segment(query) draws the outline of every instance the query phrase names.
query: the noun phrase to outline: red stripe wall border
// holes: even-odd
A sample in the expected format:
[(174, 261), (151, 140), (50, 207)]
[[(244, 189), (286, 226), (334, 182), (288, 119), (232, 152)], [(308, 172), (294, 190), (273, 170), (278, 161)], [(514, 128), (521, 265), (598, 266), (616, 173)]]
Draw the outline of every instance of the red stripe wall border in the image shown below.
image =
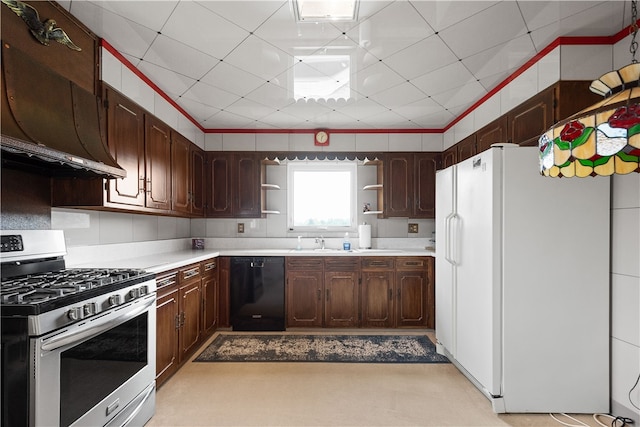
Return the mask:
[[(385, 133), (408, 134), (424, 133), (435, 134), (444, 133), (472, 112), (532, 66), (558, 47), (576, 45), (613, 45), (633, 32), (630, 25), (616, 34), (611, 36), (589, 37), (559, 37), (552, 42), (519, 68), (512, 74), (477, 101), (442, 129), (432, 128), (404, 129), (326, 129), (335, 134), (380, 134)], [(104, 39), (100, 39), (100, 45), (114, 56), (126, 67), (147, 84), (157, 93), (204, 133), (288, 134), (313, 134), (317, 129), (241, 129), (235, 128), (223, 129), (217, 128), (213, 129), (205, 128), (200, 124), (152, 81)]]

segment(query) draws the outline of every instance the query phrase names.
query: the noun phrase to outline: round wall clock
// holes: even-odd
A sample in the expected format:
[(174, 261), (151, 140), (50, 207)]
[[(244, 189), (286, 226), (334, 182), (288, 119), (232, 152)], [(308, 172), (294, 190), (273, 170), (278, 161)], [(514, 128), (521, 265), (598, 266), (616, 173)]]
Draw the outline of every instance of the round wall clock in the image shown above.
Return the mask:
[(329, 144), (329, 133), (325, 130), (320, 130), (315, 132), (314, 139), (314, 144), (317, 146), (328, 146)]

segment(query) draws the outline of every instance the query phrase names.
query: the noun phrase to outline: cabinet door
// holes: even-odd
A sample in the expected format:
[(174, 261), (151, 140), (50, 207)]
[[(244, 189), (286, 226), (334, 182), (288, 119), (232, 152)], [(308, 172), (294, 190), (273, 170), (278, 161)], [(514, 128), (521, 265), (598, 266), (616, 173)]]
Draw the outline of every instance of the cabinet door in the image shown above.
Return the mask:
[(476, 142), (476, 135), (475, 133), (457, 143), (456, 145), (458, 149), (457, 157), (457, 161), (460, 162), (469, 158), (473, 156), (477, 153)]
[(232, 160), (229, 154), (212, 152), (208, 153), (207, 174), (207, 190), (206, 213), (208, 217), (232, 217), (232, 204), (231, 200), (232, 189), (231, 185), (232, 169), (231, 170)]
[(287, 314), (287, 326), (292, 327), (318, 327), (322, 326), (323, 290), (323, 274), (321, 270), (319, 271), (292, 271), (287, 273), (286, 288)]
[(218, 283), (219, 287), (218, 296), (219, 300), (218, 311), (218, 321), (219, 327), (230, 327), (230, 257), (218, 257), (218, 263), (219, 281)]
[(435, 218), (435, 176), (440, 156), (434, 153), (416, 154), (414, 160), (414, 210), (412, 218)]
[(233, 209), (234, 217), (261, 217), (261, 179), (260, 175), (261, 171), (261, 166), (258, 157), (255, 153), (237, 153), (234, 157), (233, 192)]
[(173, 288), (173, 290), (166, 293), (159, 293), (156, 304), (156, 368), (156, 380), (159, 385), (171, 376), (178, 369), (179, 357), (178, 351), (179, 345), (178, 341), (179, 321), (179, 306), (178, 289)]
[(145, 186), (146, 192), (146, 207), (169, 210), (171, 209), (171, 147), (170, 128), (165, 124), (156, 118), (150, 115), (145, 115), (145, 144), (146, 178)]
[(205, 184), (206, 180), (205, 165), (205, 152), (191, 143), (191, 170), (190, 203), (190, 211), (193, 216), (203, 216), (205, 207)]
[(171, 168), (172, 184), (171, 188), (172, 194), (171, 198), (173, 211), (185, 213), (190, 213), (190, 189), (191, 165), (190, 150), (191, 142), (181, 135), (173, 131), (171, 145)]
[(144, 189), (145, 181), (144, 145), (144, 115), (141, 109), (136, 104), (117, 92), (107, 88), (106, 93), (108, 107), (107, 112), (108, 131), (107, 138), (110, 153), (120, 166), (127, 171), (127, 176), (122, 179), (108, 179), (107, 202), (139, 206), (145, 206), (145, 193)]
[(203, 309), (202, 314), (203, 324), (202, 329), (204, 334), (210, 334), (216, 329), (218, 321), (218, 273), (216, 260), (202, 262), (201, 267), (203, 271), (202, 282), (202, 291)]
[(426, 306), (427, 294), (427, 281), (426, 272), (422, 271), (398, 271), (396, 274), (396, 323), (397, 327), (425, 327), (427, 311)]
[(443, 169), (453, 165), (457, 163), (457, 146), (455, 145), (451, 147), (450, 147), (442, 153), (442, 167)]
[(182, 326), (180, 332), (180, 361), (186, 359), (194, 348), (198, 343), (200, 336), (200, 327), (201, 323), (200, 314), (201, 305), (200, 284), (200, 279), (189, 282), (180, 286), (180, 301), (181, 307), (180, 320)]
[(362, 327), (380, 327), (387, 328), (393, 326), (393, 291), (394, 271), (362, 271), (362, 288), (361, 292), (362, 308)]
[(508, 141), (508, 120), (506, 115), (505, 115), (490, 123), (481, 129), (476, 134), (476, 140), (477, 152), (479, 153), (489, 149), (492, 144), (497, 143), (504, 143)]
[(385, 172), (384, 189), (384, 217), (409, 217), (412, 213), (413, 183), (413, 155), (389, 153), (385, 157), (384, 174)]
[(510, 111), (507, 115), (510, 142), (525, 146), (532, 145), (537, 145), (538, 138), (554, 123), (554, 106), (555, 92), (554, 87), (550, 87), (529, 99)]
[(351, 271), (335, 272), (337, 271), (329, 271), (324, 273), (324, 296), (325, 300), (324, 307), (324, 325), (327, 327), (359, 327), (359, 273)]

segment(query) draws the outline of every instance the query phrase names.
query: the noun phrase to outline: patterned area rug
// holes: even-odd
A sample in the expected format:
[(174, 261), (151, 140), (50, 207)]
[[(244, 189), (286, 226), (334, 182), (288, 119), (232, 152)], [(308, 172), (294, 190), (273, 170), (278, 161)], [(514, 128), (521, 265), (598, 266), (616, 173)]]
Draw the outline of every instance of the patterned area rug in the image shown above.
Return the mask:
[(446, 357), (436, 353), (435, 346), (427, 336), (347, 335), (246, 335), (221, 334), (193, 361), (200, 362), (333, 362), (350, 363), (449, 363)]

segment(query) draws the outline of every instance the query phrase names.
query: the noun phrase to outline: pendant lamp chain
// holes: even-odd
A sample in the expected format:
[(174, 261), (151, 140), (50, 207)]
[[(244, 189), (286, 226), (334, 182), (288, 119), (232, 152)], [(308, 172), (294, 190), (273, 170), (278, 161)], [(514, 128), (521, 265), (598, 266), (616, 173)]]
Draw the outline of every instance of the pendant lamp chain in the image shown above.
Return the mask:
[(631, 26), (632, 36), (630, 48), (630, 51), (632, 55), (632, 63), (637, 63), (636, 54), (638, 47), (638, 43), (636, 40), (636, 36), (638, 32), (639, 27), (637, 21), (637, 0), (632, 0), (631, 4), (632, 14), (632, 22)]

